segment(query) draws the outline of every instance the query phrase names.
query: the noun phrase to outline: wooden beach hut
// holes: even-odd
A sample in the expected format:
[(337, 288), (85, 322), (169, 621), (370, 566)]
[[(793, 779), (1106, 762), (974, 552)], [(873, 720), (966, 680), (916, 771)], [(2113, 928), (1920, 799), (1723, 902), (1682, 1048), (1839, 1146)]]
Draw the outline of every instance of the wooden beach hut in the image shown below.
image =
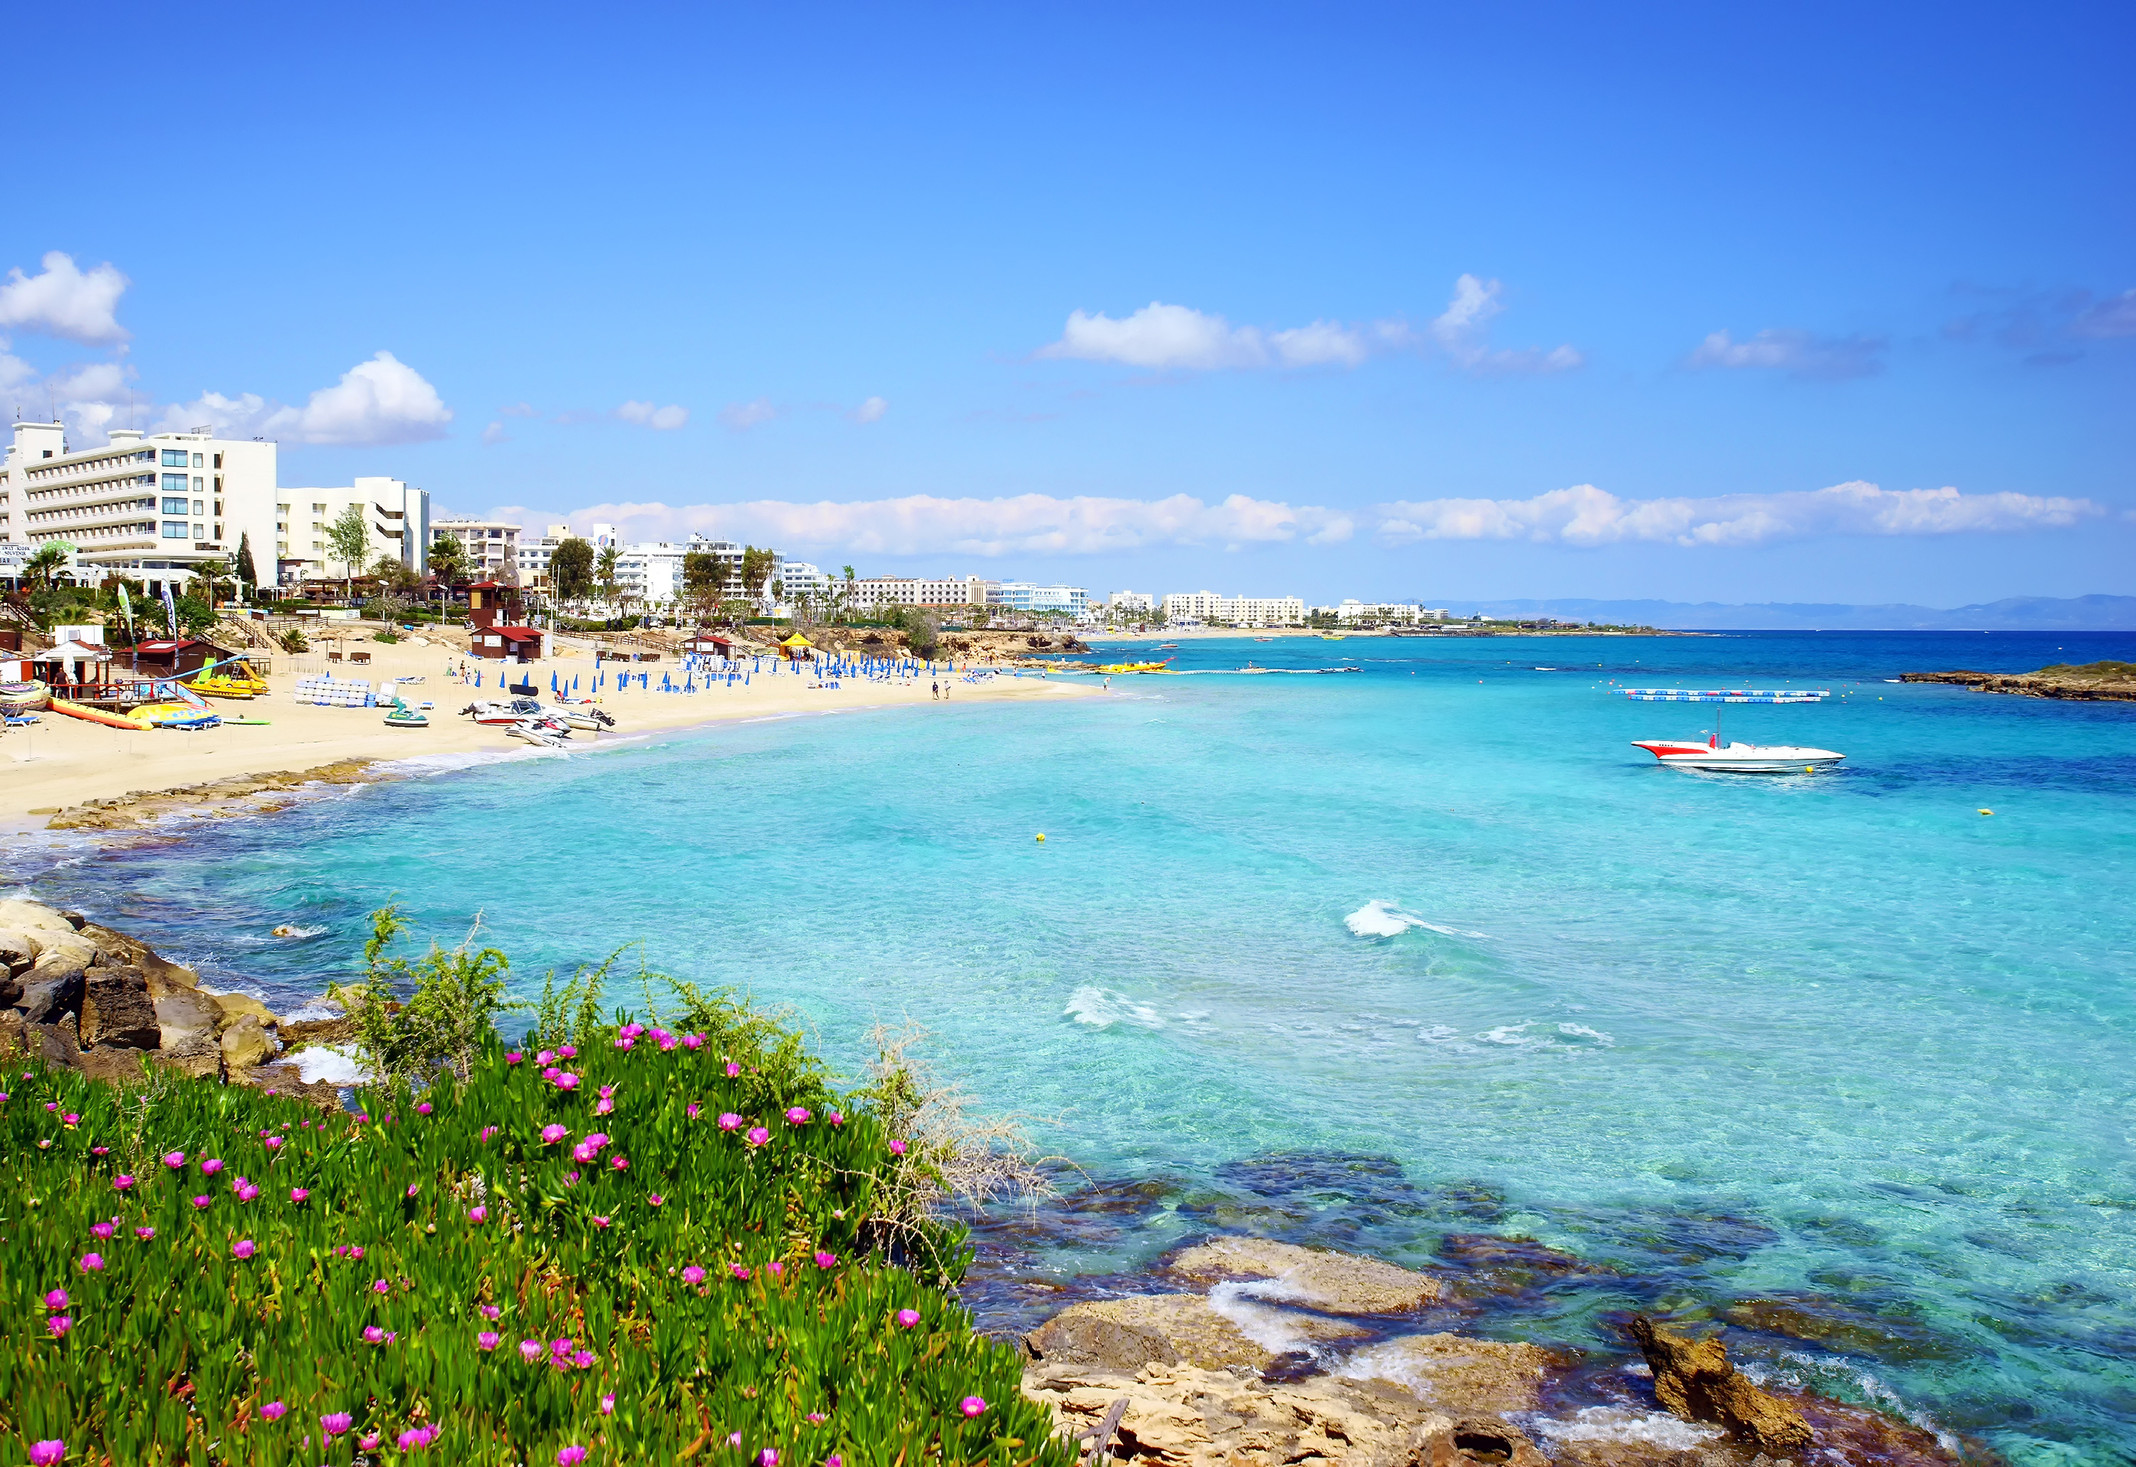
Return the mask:
[(541, 654), (543, 633), (538, 629), (524, 626), (492, 625), (477, 625), (471, 639), (471, 648), (476, 657), (515, 663), (526, 663), (538, 660)]
[(233, 655), (231, 651), (202, 638), (187, 637), (143, 642), (134, 647), (134, 669), (142, 674), (160, 677), (181, 677), (190, 675), (209, 663), (221, 661)]

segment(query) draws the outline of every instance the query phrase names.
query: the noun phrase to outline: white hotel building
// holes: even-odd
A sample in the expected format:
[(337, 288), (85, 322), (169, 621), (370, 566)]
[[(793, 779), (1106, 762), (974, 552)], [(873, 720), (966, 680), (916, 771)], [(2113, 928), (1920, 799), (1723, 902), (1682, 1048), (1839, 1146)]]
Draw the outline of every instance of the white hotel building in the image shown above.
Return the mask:
[(873, 607), (910, 606), (948, 609), (988, 605), (994, 583), (975, 576), (957, 578), (864, 577), (854, 583), (854, 599), (857, 605)]
[(354, 569), (360, 576), (383, 554), (420, 575), (427, 574), (432, 531), (429, 494), (391, 477), (358, 476), (350, 488), (285, 488), (278, 493), (276, 511), (276, 555), (283, 585), (311, 579), (335, 579), (347, 573), (328, 545), (327, 531), (352, 504), (361, 507), (369, 536), (366, 552)]
[(1209, 591), (1195, 593), (1167, 593), (1163, 599), (1164, 616), (1168, 622), (1195, 622), (1241, 626), (1300, 625), (1306, 621), (1306, 609), (1301, 597), (1262, 598), (1221, 596)]
[(61, 423), (18, 422), (0, 468), (0, 541), (30, 547), (58, 540), (75, 546), (76, 578), (91, 583), (122, 575), (180, 589), (201, 562), (233, 555), (247, 539), (256, 571), (265, 577), (276, 574), (276, 447), (273, 443), (217, 438), (209, 432), (176, 433), (115, 429), (104, 447), (70, 451)]

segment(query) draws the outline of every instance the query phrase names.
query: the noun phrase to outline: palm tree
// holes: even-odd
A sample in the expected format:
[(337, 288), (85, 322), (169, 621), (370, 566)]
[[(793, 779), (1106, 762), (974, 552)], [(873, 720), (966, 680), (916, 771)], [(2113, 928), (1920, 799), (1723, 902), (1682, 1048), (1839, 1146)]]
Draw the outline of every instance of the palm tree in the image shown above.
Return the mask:
[(619, 558), (619, 549), (613, 544), (601, 548), (596, 565), (596, 577), (604, 599), (612, 604), (616, 598), (616, 583)]
[(61, 540), (47, 541), (24, 564), (24, 575), (36, 589), (47, 590), (51, 588), (57, 575), (76, 548), (72, 543)]

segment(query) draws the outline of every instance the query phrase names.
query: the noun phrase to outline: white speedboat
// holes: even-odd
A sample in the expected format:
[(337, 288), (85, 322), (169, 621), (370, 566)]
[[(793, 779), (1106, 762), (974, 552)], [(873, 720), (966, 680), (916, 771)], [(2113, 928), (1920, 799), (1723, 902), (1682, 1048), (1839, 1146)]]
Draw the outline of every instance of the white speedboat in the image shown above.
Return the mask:
[[(1720, 726), (1722, 709), (1716, 708), (1715, 729), (1703, 740), (1661, 739), (1632, 741), (1634, 746), (1648, 750), (1665, 766), (1703, 771), (1776, 774), (1811, 773), (1838, 766), (1847, 756), (1827, 749), (1790, 745), (1762, 745), (1723, 741)], [(1829, 694), (1823, 689), (1732, 689), (1624, 688), (1615, 691), (1633, 701), (1779, 705), (1820, 703)]]
[(1663, 765), (1686, 769), (1748, 773), (1782, 773), (1811, 772), (1836, 766), (1847, 756), (1833, 751), (1792, 745), (1758, 745), (1739, 742), (1720, 743), (1717, 736), (1707, 741), (1657, 740), (1633, 741), (1634, 745), (1650, 751)]

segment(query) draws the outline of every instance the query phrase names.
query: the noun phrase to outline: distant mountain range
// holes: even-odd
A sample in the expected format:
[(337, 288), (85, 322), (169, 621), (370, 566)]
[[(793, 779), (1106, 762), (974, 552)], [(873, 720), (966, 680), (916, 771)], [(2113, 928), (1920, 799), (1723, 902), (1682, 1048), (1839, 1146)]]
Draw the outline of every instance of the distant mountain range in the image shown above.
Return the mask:
[(1450, 603), (1455, 612), (1507, 618), (1543, 617), (1675, 629), (1755, 630), (1901, 630), (2136, 631), (2136, 596), (2090, 595), (2072, 598), (2017, 597), (1945, 610), (1909, 604), (1758, 603), (1754, 604), (1686, 603), (1656, 600), (1520, 600)]

